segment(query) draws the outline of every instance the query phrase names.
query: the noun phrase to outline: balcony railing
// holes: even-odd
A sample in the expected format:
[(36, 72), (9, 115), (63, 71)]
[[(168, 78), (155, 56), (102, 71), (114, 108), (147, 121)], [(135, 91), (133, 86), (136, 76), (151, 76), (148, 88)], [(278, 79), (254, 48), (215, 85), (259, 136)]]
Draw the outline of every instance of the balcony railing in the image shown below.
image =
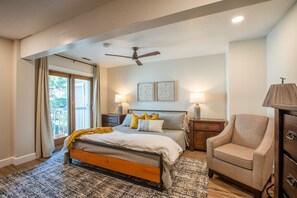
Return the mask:
[(68, 113), (67, 108), (51, 108), (51, 117), (52, 127), (54, 138), (55, 139), (61, 138), (69, 135), (69, 124)]

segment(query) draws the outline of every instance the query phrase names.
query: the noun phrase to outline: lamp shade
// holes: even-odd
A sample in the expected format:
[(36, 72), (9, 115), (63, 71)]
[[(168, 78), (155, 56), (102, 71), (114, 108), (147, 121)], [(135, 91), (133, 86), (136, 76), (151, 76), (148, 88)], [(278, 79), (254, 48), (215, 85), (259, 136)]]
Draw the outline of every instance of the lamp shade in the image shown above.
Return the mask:
[(205, 102), (205, 96), (203, 92), (194, 92), (196, 93), (191, 93), (190, 96), (190, 103), (198, 103)]
[(121, 103), (126, 102), (126, 95), (122, 94), (115, 94), (115, 103)]
[(263, 103), (263, 106), (266, 107), (272, 107), (272, 106), (277, 104), (292, 105), (297, 105), (297, 89), (296, 84), (292, 83), (289, 83), (285, 84), (275, 84), (271, 85), (268, 91), (265, 99)]

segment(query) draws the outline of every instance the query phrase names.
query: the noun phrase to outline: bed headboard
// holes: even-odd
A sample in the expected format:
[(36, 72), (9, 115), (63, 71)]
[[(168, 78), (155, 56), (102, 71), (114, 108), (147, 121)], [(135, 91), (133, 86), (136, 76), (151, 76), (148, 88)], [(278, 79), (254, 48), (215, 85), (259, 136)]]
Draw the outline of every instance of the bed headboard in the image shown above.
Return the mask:
[(128, 113), (142, 114), (152, 112), (150, 113), (155, 113), (159, 114), (159, 118), (160, 120), (164, 120), (163, 128), (166, 129), (180, 130), (180, 129), (184, 130), (184, 122), (186, 118), (187, 114), (187, 111), (181, 111), (163, 110), (152, 110), (134, 109), (128, 109)]
[(136, 109), (128, 109), (127, 112), (130, 113), (143, 113), (147, 112), (160, 113), (185, 113), (183, 114), (187, 115), (187, 111), (182, 111), (166, 110), (152, 110)]

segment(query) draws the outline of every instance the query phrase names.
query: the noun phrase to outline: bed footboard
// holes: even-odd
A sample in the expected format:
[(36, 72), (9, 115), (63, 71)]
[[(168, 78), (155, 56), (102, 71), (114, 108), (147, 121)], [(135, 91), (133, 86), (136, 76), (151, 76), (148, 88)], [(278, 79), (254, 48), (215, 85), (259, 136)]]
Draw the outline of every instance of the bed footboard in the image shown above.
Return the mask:
[[(156, 183), (158, 183), (160, 187), (156, 189), (163, 191), (163, 183), (162, 179), (163, 169), (163, 156), (159, 154), (160, 160), (159, 167), (156, 167), (142, 164), (125, 160), (112, 157), (93, 153), (77, 149), (71, 148), (69, 151), (70, 155), (69, 156), (69, 163), (72, 163), (72, 159), (74, 159), (93, 165), (106, 169), (132, 176), (150, 181)], [(157, 187), (152, 186), (153, 188)]]

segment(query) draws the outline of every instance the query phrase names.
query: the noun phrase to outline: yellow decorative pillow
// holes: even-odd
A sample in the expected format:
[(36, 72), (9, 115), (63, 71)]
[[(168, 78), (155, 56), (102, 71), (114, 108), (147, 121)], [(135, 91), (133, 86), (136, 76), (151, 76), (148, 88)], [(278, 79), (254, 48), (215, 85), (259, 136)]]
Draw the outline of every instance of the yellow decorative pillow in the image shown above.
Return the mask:
[(159, 116), (159, 114), (155, 114), (151, 116), (145, 113), (145, 120), (158, 120)]
[(132, 114), (132, 118), (130, 126), (130, 128), (135, 129), (139, 128), (138, 127), (138, 119), (143, 119), (144, 121), (145, 117), (145, 114), (140, 116), (138, 116), (134, 114)]

